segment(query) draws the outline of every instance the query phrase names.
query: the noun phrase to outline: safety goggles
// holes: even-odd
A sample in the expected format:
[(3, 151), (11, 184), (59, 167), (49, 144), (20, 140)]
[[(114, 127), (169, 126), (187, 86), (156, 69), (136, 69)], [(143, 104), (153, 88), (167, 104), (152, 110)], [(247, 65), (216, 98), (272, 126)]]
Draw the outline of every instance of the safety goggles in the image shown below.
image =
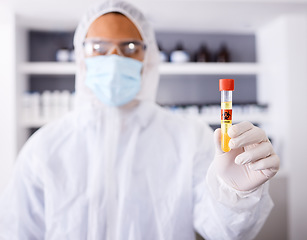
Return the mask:
[(117, 40), (113, 40), (98, 38), (86, 38), (83, 44), (86, 57), (90, 57), (102, 55), (108, 55), (113, 53), (116, 48), (116, 50), (118, 55), (124, 56), (127, 57), (139, 59), (143, 59), (145, 54), (146, 46), (142, 41), (136, 40), (130, 40), (130, 39), (118, 41)]

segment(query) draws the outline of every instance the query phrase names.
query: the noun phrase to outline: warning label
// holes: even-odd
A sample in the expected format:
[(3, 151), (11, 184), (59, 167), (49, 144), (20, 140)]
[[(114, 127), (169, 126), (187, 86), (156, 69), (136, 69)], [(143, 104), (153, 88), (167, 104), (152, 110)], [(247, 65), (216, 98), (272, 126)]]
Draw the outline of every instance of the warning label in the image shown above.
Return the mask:
[(221, 120), (232, 120), (232, 109), (221, 109)]

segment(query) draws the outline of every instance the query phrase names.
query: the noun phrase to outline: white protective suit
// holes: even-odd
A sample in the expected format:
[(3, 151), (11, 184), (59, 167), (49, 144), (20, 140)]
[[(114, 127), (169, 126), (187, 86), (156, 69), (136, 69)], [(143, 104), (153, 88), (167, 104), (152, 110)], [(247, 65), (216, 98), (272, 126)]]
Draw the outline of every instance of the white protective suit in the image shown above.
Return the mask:
[[(260, 229), (272, 207), (272, 203), (265, 186), (255, 192), (242, 197), (213, 181), (210, 188), (217, 192), (230, 191), (225, 196), (232, 195), (233, 200), (227, 203), (227, 199), (216, 199), (209, 189), (205, 174), (214, 156), (214, 147), (212, 130), (202, 120), (190, 119), (168, 112), (155, 104), (154, 100), (158, 82), (158, 52), (153, 31), (141, 13), (128, 3), (112, 1), (96, 5), (90, 9), (78, 26), (74, 41), (77, 57), (76, 92), (77, 100), (76, 109), (61, 119), (47, 125), (35, 133), (24, 146), (18, 158), (12, 181), (0, 199), (0, 240), (9, 240), (46, 239), (51, 240), (76, 239), (141, 240), (187, 240), (194, 239), (195, 230), (207, 239), (252, 239)], [(82, 49), (82, 44), (90, 24), (101, 15), (112, 11), (120, 12), (130, 18), (139, 30), (147, 47), (142, 75), (142, 88), (137, 97), (139, 105), (131, 109), (108, 108), (102, 105), (84, 84), (86, 70)]]

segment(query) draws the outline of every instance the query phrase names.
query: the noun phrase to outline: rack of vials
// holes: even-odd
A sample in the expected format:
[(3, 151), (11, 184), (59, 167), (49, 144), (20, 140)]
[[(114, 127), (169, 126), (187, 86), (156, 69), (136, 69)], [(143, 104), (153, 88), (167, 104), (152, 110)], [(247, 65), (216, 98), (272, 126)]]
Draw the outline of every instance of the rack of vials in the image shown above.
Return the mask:
[(66, 90), (62, 91), (55, 90), (57, 91), (45, 91), (41, 93), (35, 92), (31, 93), (27, 92), (22, 95), (22, 121), (31, 125), (31, 123), (44, 122), (48, 122), (52, 120), (56, 119), (62, 116), (74, 108), (74, 94)]

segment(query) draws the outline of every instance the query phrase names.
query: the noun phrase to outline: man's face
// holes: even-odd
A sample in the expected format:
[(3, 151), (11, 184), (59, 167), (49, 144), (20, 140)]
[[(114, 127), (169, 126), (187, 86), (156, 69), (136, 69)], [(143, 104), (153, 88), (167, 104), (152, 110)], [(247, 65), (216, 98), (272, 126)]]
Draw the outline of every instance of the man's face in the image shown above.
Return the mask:
[[(143, 44), (141, 35), (135, 25), (125, 16), (120, 14), (114, 13), (108, 13), (97, 18), (90, 26), (86, 37), (86, 41), (92, 39), (95, 41), (96, 39), (100, 39), (103, 41), (95, 45), (109, 50), (107, 54), (112, 54), (125, 55), (143, 62), (144, 56), (144, 49), (139, 44), (139, 42)], [(99, 55), (95, 50), (92, 55)], [(133, 52), (130, 56), (128, 51)], [(133, 44), (128, 45), (131, 41)]]

